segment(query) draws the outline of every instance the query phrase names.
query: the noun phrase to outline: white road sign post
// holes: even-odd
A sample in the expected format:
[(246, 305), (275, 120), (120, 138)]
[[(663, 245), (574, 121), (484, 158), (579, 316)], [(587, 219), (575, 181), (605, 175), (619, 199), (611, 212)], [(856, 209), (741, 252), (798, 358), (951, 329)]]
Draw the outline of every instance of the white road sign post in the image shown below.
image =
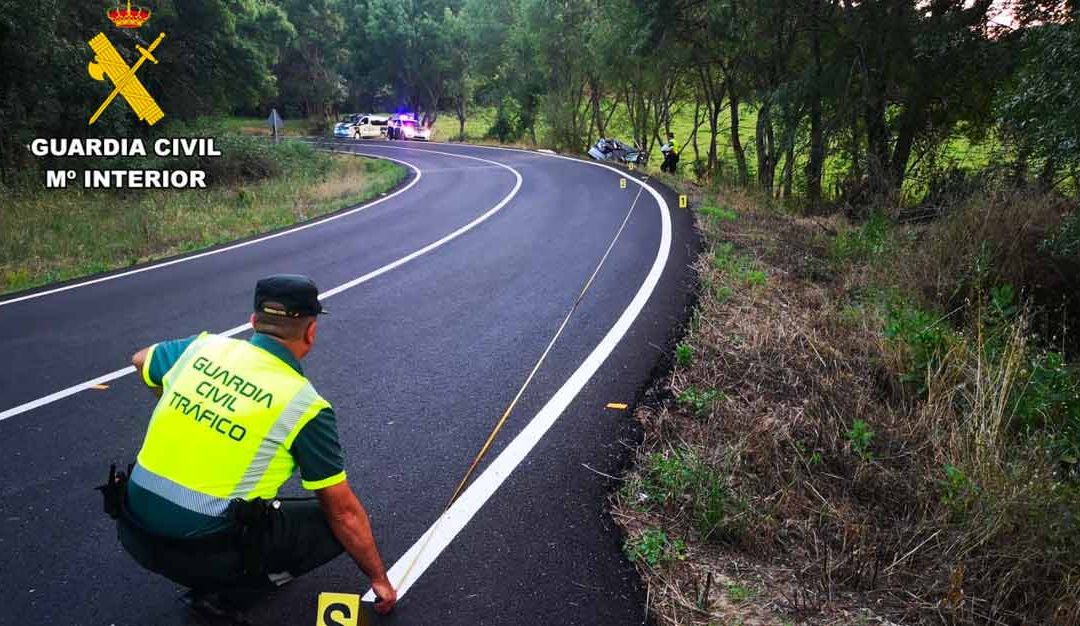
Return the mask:
[(274, 107), (271, 112), (267, 120), (268, 124), (271, 126), (273, 139), (275, 143), (278, 141), (279, 135), (279, 130), (283, 128), (283, 120)]

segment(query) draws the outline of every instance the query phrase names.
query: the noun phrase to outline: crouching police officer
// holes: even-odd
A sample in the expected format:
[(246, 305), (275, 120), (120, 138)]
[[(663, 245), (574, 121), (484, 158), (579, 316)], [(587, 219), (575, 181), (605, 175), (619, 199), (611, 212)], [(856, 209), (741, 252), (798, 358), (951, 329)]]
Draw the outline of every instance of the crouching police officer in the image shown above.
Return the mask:
[[(333, 410), (304, 376), (300, 363), (316, 341), (317, 315), (323, 312), (314, 283), (302, 275), (275, 275), (257, 282), (251, 323), (256, 333), (247, 342), (206, 333), (183, 340), (164, 341), (139, 351), (131, 360), (146, 382), (160, 397), (118, 508), (118, 532), (122, 545), (140, 565), (191, 589), (193, 598), (212, 597), (214, 603), (260, 594), (348, 552), (371, 581), (380, 614), (391, 611), (397, 595), (388, 579), (365, 510), (347, 483)], [(302, 487), (315, 492), (317, 498), (291, 501), (276, 500), (277, 491), (299, 466)]]

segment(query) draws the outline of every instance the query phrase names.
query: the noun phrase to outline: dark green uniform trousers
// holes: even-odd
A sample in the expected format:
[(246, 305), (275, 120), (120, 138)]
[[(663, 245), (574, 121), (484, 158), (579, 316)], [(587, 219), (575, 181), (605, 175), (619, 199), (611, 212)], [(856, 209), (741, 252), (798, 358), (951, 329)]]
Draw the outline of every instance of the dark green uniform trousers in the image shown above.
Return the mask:
[(121, 544), (140, 565), (196, 592), (243, 593), (269, 591), (285, 579), (302, 575), (332, 560), (343, 552), (343, 547), (334, 536), (317, 501), (282, 502), (280, 508), (268, 510), (268, 523), (258, 537), (253, 538), (261, 556), (261, 571), (245, 572), (243, 556), (239, 547), (229, 534), (191, 540), (174, 540), (155, 536), (121, 518), (118, 522), (118, 533)]

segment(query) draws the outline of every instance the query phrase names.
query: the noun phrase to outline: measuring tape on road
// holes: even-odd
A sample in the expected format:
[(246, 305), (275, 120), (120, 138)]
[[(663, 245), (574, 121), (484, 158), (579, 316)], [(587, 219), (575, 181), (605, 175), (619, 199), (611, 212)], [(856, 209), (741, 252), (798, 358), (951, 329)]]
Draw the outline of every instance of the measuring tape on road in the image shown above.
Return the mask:
[[(571, 318), (592, 286), (596, 278), (627, 225), (646, 186), (641, 184), (623, 220), (594, 270), (584, 284), (558, 328), (513, 398), (491, 431), (483, 445), (470, 464), (435, 523), (426, 534), (424, 542), (411, 559), (400, 580), (394, 582), (395, 588), (403, 588), (420, 557), (426, 550), (431, 539), (446, 516), (445, 514), (464, 492), (476, 470), (489, 451), (500, 431), (505, 425), (516, 406), (538, 372), (568, 324)], [(647, 182), (647, 175), (643, 180)]]

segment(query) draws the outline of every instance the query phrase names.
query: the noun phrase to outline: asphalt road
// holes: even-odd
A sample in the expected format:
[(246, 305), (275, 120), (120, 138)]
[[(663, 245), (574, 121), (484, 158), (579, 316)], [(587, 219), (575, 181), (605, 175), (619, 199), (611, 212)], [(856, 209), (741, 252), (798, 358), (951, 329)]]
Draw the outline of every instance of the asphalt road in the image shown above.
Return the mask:
[[(57, 399), (53, 394), (125, 367), (130, 353), (157, 340), (233, 329), (247, 320), (255, 280), (276, 271), (306, 273), (332, 295), (305, 373), (337, 410), (350, 480), (368, 509), (386, 564), (395, 563), (435, 522), (463, 471), (549, 341), (637, 198), (637, 204), (602, 269), (504, 429), (482, 470), (499, 463), (463, 496), (472, 508), (438, 529), (393, 616), (373, 620), (384, 624), (638, 624), (645, 621), (644, 593), (605, 506), (614, 483), (600, 473), (617, 473), (637, 436), (629, 413), (605, 408), (608, 402), (634, 402), (685, 313), (692, 282), (689, 265), (695, 243), (690, 217), (661, 186), (654, 192), (618, 180), (633, 175), (540, 153), (443, 144), (340, 142), (337, 147), (400, 160), (413, 168), (403, 188), (380, 202), (299, 231), (60, 291), (45, 289), (0, 299), (0, 350), (7, 358), (0, 377), (0, 583), (3, 594), (0, 624), (193, 624), (171, 582), (140, 570), (121, 549), (93, 486), (102, 483), (109, 463), (133, 460), (154, 402), (136, 375), (116, 375), (104, 389), (83, 389)], [(258, 624), (312, 623), (319, 591), (364, 593), (368, 582), (346, 556), (280, 590), (249, 614)]]

